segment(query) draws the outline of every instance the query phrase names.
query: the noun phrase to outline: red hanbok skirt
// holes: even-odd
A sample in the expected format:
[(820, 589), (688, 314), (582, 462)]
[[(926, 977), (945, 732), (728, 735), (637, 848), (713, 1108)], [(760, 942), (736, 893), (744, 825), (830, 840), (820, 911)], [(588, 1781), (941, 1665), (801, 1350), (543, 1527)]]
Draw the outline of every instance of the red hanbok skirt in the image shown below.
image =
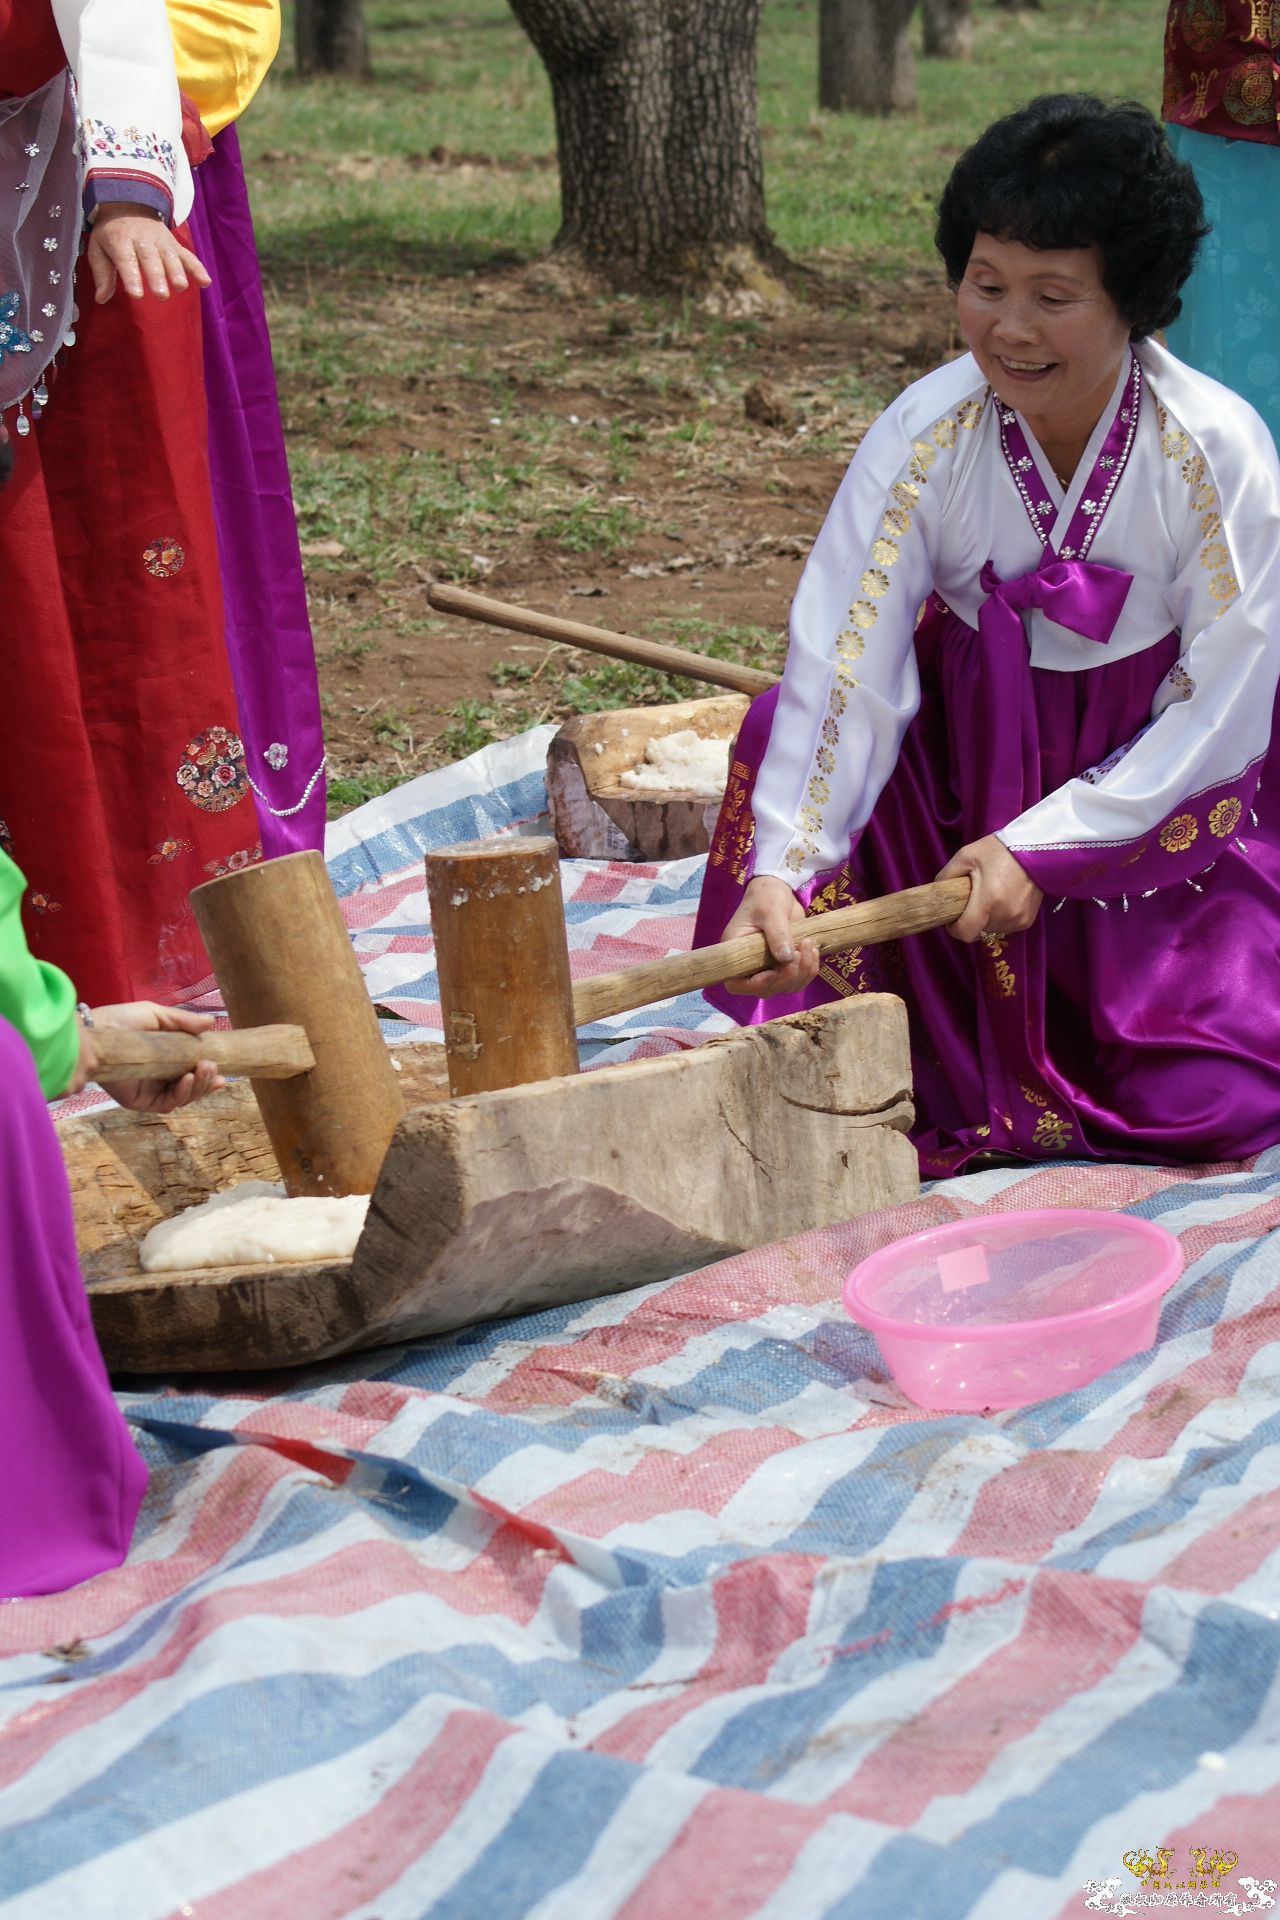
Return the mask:
[(165, 301), (116, 295), (98, 308), (84, 260), (79, 267), (79, 340), (61, 356), (44, 417), (25, 438), (14, 437), (15, 473), (0, 498), (0, 555), (6, 671), (0, 714), (0, 838), (30, 879), (25, 921), (32, 951), (66, 969), (89, 1002), (191, 998), (210, 975), (187, 899), (191, 887), (261, 856), (228, 659), (208, 470), (199, 298), (193, 290)]

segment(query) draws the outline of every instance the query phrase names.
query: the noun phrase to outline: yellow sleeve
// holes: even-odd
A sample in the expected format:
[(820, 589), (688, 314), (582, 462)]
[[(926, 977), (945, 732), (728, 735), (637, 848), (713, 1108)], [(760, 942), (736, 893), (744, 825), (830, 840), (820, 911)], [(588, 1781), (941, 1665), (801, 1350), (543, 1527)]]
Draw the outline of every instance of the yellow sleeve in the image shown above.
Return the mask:
[(243, 113), (258, 89), (278, 50), (281, 30), (280, 0), (166, 0), (180, 90), (195, 102), (209, 135), (214, 135)]

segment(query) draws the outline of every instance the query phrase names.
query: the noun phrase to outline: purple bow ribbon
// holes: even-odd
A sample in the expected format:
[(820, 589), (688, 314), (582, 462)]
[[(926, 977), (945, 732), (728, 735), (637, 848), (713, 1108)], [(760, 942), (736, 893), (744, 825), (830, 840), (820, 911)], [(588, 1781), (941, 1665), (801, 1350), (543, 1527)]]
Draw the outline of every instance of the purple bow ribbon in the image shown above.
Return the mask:
[(1040, 608), (1049, 619), (1087, 639), (1106, 645), (1112, 636), (1134, 576), (1097, 562), (1050, 558), (1048, 549), (1039, 569), (1002, 583), (989, 560), (981, 571), (980, 584), (988, 596), (979, 614), (979, 629), (988, 637), (1021, 642), (1025, 641), (1020, 615), (1025, 609)]

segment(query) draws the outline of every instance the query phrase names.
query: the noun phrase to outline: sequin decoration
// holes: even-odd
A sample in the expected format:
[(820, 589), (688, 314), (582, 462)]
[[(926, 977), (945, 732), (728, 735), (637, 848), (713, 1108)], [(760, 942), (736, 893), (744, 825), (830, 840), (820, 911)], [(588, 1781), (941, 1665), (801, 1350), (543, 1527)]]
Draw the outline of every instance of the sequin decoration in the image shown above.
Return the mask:
[(224, 812), (248, 795), (249, 786), (242, 741), (227, 729), (215, 726), (191, 739), (186, 746), (186, 757), (176, 771), (175, 780), (192, 804), (205, 811)]
[(1168, 821), (1159, 833), (1159, 843), (1163, 850), (1173, 853), (1187, 850), (1198, 838), (1198, 823), (1192, 814), (1182, 814)]
[(185, 549), (174, 539), (157, 539), (149, 544), (142, 556), (143, 564), (147, 571), (155, 577), (165, 579), (172, 577), (181, 571), (185, 563)]
[(1236, 796), (1229, 796), (1216, 803), (1209, 813), (1208, 820), (1210, 831), (1215, 837), (1224, 839), (1230, 837), (1235, 831), (1242, 817), (1243, 809), (1241, 801)]
[(289, 751), (285, 744), (278, 742), (273, 742), (264, 751), (263, 757), (271, 768), (276, 771), (281, 771), (288, 765)]
[(52, 899), (45, 892), (30, 892), (27, 897), (27, 902), (32, 911), (41, 916), (58, 913), (63, 911), (62, 904)]
[(32, 344), (31, 336), (15, 323), (20, 301), (19, 292), (13, 291), (0, 296), (0, 362), (8, 355), (30, 353)]

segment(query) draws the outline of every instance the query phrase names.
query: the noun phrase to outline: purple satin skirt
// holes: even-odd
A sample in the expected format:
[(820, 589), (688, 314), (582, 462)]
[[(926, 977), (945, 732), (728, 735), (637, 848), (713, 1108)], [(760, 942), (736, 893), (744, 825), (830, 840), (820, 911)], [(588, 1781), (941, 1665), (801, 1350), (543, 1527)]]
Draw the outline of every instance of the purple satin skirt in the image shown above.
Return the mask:
[[(706, 998), (742, 1023), (753, 1023), (852, 993), (889, 990), (905, 999), (911, 1028), (917, 1143), (924, 1174), (945, 1177), (980, 1152), (1173, 1163), (1242, 1158), (1280, 1141), (1280, 849), (1272, 810), (1270, 765), (1263, 764), (1255, 827), (1246, 815), (1237, 841), (1224, 842), (1212, 868), (1140, 896), (1045, 901), (1033, 928), (993, 944), (962, 945), (942, 930), (830, 957), (806, 993), (753, 1002), (712, 988)], [(942, 603), (933, 600), (915, 635), (923, 694), (893, 775), (843, 865), (808, 882), (799, 895), (815, 913), (931, 880), (961, 846), (1001, 827), (1023, 809), (1127, 743), (1149, 722), (1154, 693), (1178, 656), (1177, 635), (1145, 651), (1077, 674), (1037, 669), (1021, 654), (999, 656)], [(694, 945), (718, 940), (752, 871), (751, 792), (773, 721), (775, 693), (754, 702), (740, 735), (704, 883)]]
[(0, 1396), (0, 1599), (60, 1592), (125, 1559), (148, 1476), (112, 1396), (94, 1334), (77, 1256), (68, 1186), (56, 1134), (38, 1085), (31, 1054), (17, 1031), (0, 1019)]
[(213, 277), (202, 297), (210, 470), (225, 608), (227, 640), (249, 773), (254, 782), (264, 858), (323, 846), (325, 815), (324, 751), (317, 675), (289, 476), (251, 215), (236, 131), (230, 126), (217, 136), (212, 155), (195, 170), (195, 201), (189, 224), (194, 249)]

